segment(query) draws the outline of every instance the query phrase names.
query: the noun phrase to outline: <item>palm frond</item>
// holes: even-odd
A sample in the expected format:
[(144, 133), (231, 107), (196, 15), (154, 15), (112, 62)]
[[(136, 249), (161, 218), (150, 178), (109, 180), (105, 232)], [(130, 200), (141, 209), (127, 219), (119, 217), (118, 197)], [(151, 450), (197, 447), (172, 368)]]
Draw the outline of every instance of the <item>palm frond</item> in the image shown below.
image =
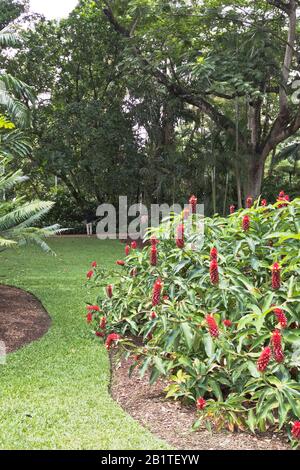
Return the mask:
[(14, 155), (15, 156), (23, 157), (29, 154), (32, 148), (30, 143), (24, 135), (22, 131), (18, 130), (8, 131), (0, 133), (0, 151), (3, 156), (10, 156)]
[(18, 36), (14, 33), (10, 32), (7, 30), (4, 29), (0, 31), (0, 46), (5, 47), (14, 47), (18, 45), (19, 44), (19, 40)]
[(21, 229), (27, 226), (27, 222), (31, 220), (38, 221), (53, 207), (54, 203), (46, 201), (34, 201), (29, 203), (26, 203), (12, 211), (0, 217), (0, 233), (5, 234), (8, 230), (12, 230), (13, 226), (16, 233), (19, 228)]
[(0, 179), (0, 191), (2, 192), (8, 190), (12, 188), (17, 184), (24, 181), (28, 180), (28, 177), (23, 175), (22, 171), (18, 169), (15, 173), (7, 175), (3, 175)]

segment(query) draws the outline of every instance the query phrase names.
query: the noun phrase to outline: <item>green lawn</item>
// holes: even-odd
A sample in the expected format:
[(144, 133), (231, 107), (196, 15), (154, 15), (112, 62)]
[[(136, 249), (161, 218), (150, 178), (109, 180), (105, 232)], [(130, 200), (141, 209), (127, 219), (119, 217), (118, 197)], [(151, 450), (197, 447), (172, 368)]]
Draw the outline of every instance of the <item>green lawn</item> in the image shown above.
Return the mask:
[(132, 449), (159, 449), (168, 447), (144, 429), (122, 410), (112, 399), (108, 391), (110, 376), (110, 368), (107, 352), (97, 339), (91, 338), (83, 319), (85, 311), (85, 290), (83, 286), (87, 269), (93, 260), (104, 265), (112, 264), (116, 258), (122, 256), (123, 247), (117, 242), (105, 242), (94, 239), (66, 238), (58, 238), (49, 242), (58, 256), (46, 255), (34, 247), (3, 252), (0, 256), (0, 283), (14, 285), (30, 291), (40, 299), (52, 318), (52, 325), (48, 333), (41, 339), (8, 356), (7, 364), (0, 367), (0, 449), (101, 449), (105, 450)]

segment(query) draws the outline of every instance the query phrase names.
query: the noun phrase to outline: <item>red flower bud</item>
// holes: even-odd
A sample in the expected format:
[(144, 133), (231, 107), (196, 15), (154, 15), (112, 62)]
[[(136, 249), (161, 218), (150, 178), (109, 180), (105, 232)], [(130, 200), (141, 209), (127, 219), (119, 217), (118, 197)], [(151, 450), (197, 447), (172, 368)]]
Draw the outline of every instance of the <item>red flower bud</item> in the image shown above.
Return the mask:
[(183, 224), (179, 224), (176, 230), (176, 246), (181, 249), (184, 248), (184, 226)]
[(111, 347), (112, 343), (117, 342), (120, 340), (120, 335), (115, 333), (111, 333), (113, 334), (108, 335), (107, 340), (106, 338), (105, 346), (108, 351)]
[(93, 316), (91, 312), (89, 312), (88, 314), (87, 312), (86, 319), (87, 323), (91, 323), (93, 319)]
[(150, 242), (152, 246), (156, 246), (159, 242), (155, 235), (152, 235), (150, 239)]
[(189, 203), (191, 207), (191, 210), (192, 214), (196, 214), (197, 206), (197, 198), (193, 195), (192, 195), (189, 200)]
[(95, 334), (97, 337), (103, 338), (105, 335), (105, 333), (103, 332), (96, 331)]
[(98, 311), (98, 312), (100, 311), (100, 307), (97, 305), (87, 305), (87, 310), (92, 311)]
[(281, 269), (278, 263), (274, 263), (271, 269), (272, 269), (272, 288), (275, 290), (279, 289), (281, 286), (281, 273), (280, 275)]
[(91, 270), (87, 272), (87, 278), (90, 279), (91, 279), (94, 273), (95, 272)]
[(157, 264), (157, 250), (156, 245), (152, 245), (151, 247), (150, 258), (150, 263), (152, 266), (156, 266)]
[(136, 241), (132, 241), (131, 246), (132, 249), (136, 249), (137, 247), (137, 242)]
[(218, 264), (216, 259), (213, 259), (210, 263), (210, 279), (212, 284), (215, 285), (219, 283), (219, 279)]
[(218, 253), (217, 248), (213, 247), (210, 252), (210, 259), (213, 260), (217, 260), (218, 256)]
[(235, 205), (230, 205), (230, 214), (233, 214), (235, 211)]
[(282, 328), (286, 328), (287, 326), (287, 320), (286, 316), (284, 312), (281, 308), (276, 308), (273, 310), (276, 317)]
[(99, 325), (102, 330), (104, 330), (106, 327), (107, 320), (106, 317), (102, 317), (101, 322), (100, 320), (100, 325)]
[(218, 337), (219, 335), (219, 329), (215, 319), (214, 319), (213, 315), (207, 315), (206, 317), (206, 321), (208, 326), (210, 335), (213, 337)]
[(128, 256), (130, 253), (130, 247), (131, 246), (127, 245), (125, 247), (125, 256)]
[(197, 399), (196, 406), (198, 410), (203, 410), (205, 408), (206, 404), (206, 400), (203, 398), (201, 397)]
[(151, 313), (151, 319), (153, 320), (157, 318), (157, 314), (153, 311)]
[(278, 205), (278, 208), (286, 207), (287, 206), (290, 199), (288, 195), (286, 195), (284, 191), (280, 191), (279, 196), (278, 194), (277, 202), (281, 202), (282, 203)]
[(250, 226), (250, 219), (248, 215), (246, 215), (243, 217), (242, 224), (242, 228), (244, 232), (245, 230), (245, 232), (249, 230)]
[(124, 266), (125, 264), (126, 263), (122, 260), (118, 260), (117, 262), (116, 260), (116, 264), (120, 266)]
[(231, 327), (232, 325), (232, 324), (231, 320), (227, 319), (226, 319), (222, 321), (224, 322), (223, 323), (225, 327)]
[(160, 301), (160, 297), (163, 285), (161, 280), (159, 279), (157, 279), (153, 286), (152, 297), (152, 306), (154, 306), (158, 305)]
[(246, 206), (247, 208), (251, 208), (253, 203), (253, 201), (252, 197), (248, 197), (246, 200)]
[(267, 200), (266, 199), (262, 199), (261, 202), (261, 206), (266, 207), (267, 205)]
[(293, 424), (291, 432), (293, 437), (295, 438), (293, 439), (300, 440), (300, 421), (295, 421)]
[(264, 372), (268, 365), (271, 358), (271, 351), (270, 347), (265, 347), (262, 352), (257, 362), (257, 368), (259, 372)]
[(283, 362), (284, 358), (284, 355), (282, 350), (281, 337), (280, 331), (277, 329), (276, 328), (272, 334), (271, 342), (273, 351), (274, 359), (275, 357), (276, 362), (280, 363)]
[(95, 261), (93, 262), (92, 262), (91, 266), (94, 268), (98, 267), (97, 266), (97, 262)]
[(112, 298), (113, 294), (113, 287), (111, 284), (107, 286), (106, 289), (107, 296), (110, 298)]

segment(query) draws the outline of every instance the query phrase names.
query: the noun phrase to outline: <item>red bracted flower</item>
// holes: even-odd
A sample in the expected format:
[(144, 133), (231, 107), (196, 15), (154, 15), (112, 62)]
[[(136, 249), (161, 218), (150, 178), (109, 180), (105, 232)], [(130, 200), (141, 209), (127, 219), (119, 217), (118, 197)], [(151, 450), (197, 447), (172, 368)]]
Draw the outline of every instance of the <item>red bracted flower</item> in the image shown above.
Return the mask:
[(120, 340), (120, 335), (115, 333), (111, 333), (113, 334), (108, 335), (107, 340), (106, 338), (105, 346), (108, 351), (111, 347), (112, 343), (117, 342)]
[(95, 334), (98, 338), (99, 337), (103, 338), (105, 335), (105, 333), (103, 332), (96, 331)]
[(97, 267), (97, 262), (95, 261), (93, 261), (91, 265), (94, 269), (95, 268)]
[(247, 208), (251, 208), (253, 203), (253, 201), (252, 197), (248, 197), (246, 200), (246, 206)]
[(273, 310), (276, 317), (282, 328), (286, 328), (287, 326), (287, 320), (286, 316), (284, 312), (281, 308), (276, 308)]
[(131, 246), (127, 245), (125, 247), (125, 254), (127, 257), (130, 253), (130, 247)]
[(223, 323), (225, 327), (231, 327), (232, 325), (232, 324), (231, 320), (227, 319), (226, 319), (222, 321), (224, 322)]
[(156, 245), (152, 245), (154, 246), (151, 246), (150, 258), (150, 262), (151, 266), (156, 266), (157, 264), (157, 250)]
[(210, 279), (212, 284), (215, 285), (219, 283), (219, 277), (218, 264), (216, 259), (213, 259), (210, 263)]
[(158, 305), (160, 301), (160, 297), (163, 285), (161, 280), (159, 279), (157, 279), (153, 286), (152, 297), (152, 306), (154, 306)]
[(269, 346), (264, 348), (257, 362), (257, 368), (259, 372), (264, 372), (266, 369), (268, 365), (271, 358), (271, 350)]
[(156, 312), (152, 311), (151, 314), (151, 319), (153, 320), (157, 318), (157, 316)]
[(277, 202), (281, 202), (282, 203), (278, 205), (278, 208), (286, 207), (287, 206), (290, 199), (288, 195), (286, 195), (284, 191), (280, 191), (279, 196), (278, 194)]
[(266, 207), (267, 205), (267, 200), (266, 199), (262, 199), (261, 202), (261, 206)]
[(100, 320), (100, 325), (99, 325), (102, 330), (104, 330), (106, 327), (107, 320), (106, 317), (102, 317), (101, 322)]
[(213, 315), (207, 315), (206, 317), (206, 321), (208, 326), (210, 335), (213, 337), (218, 337), (219, 335), (219, 329), (215, 319), (214, 319)]
[(136, 241), (132, 241), (131, 246), (132, 249), (136, 249), (137, 247), (137, 242)]
[(130, 276), (132, 277), (136, 277), (138, 272), (137, 269), (138, 268), (133, 268), (130, 272)]
[(169, 300), (169, 296), (167, 295), (163, 295), (163, 299), (164, 301), (168, 301)]
[(91, 323), (93, 319), (93, 316), (91, 312), (89, 312), (88, 314), (87, 312), (86, 319), (87, 323)]
[(284, 358), (284, 355), (282, 350), (281, 335), (279, 330), (277, 329), (276, 328), (272, 334), (271, 342), (273, 351), (274, 359), (275, 357), (276, 362), (280, 363), (283, 362)]
[(125, 264), (126, 263), (122, 260), (118, 260), (117, 259), (116, 264), (120, 266), (124, 266)]
[(107, 286), (106, 289), (107, 296), (110, 298), (112, 298), (113, 294), (113, 287), (111, 284)]
[(87, 278), (90, 279), (91, 279), (94, 273), (95, 272), (91, 270), (87, 272)]
[(189, 203), (191, 207), (192, 214), (196, 214), (197, 206), (197, 197), (193, 195), (192, 195), (189, 200)]
[(181, 249), (184, 248), (184, 226), (183, 224), (179, 224), (176, 230), (176, 246)]
[(248, 231), (250, 227), (250, 219), (248, 215), (245, 215), (243, 218), (242, 223), (242, 227), (243, 231)]
[(230, 205), (230, 214), (233, 214), (235, 211), (235, 205)]
[(157, 238), (156, 239), (156, 235), (152, 235), (150, 239), (150, 242), (152, 246), (156, 246), (159, 242)]
[(210, 252), (210, 259), (213, 260), (217, 260), (218, 256), (218, 253), (217, 248), (213, 247)]
[(293, 424), (292, 430), (291, 431), (292, 435), (296, 440), (300, 440), (300, 421), (295, 421)]
[(203, 410), (205, 408), (206, 404), (206, 400), (202, 397), (201, 397), (197, 399), (196, 406), (198, 410)]
[(279, 264), (278, 263), (274, 263), (271, 269), (272, 269), (272, 288), (275, 290), (279, 289), (281, 286), (281, 274), (280, 276), (281, 269)]
[(87, 310), (92, 311), (96, 311), (100, 312), (100, 307), (97, 305), (87, 305)]

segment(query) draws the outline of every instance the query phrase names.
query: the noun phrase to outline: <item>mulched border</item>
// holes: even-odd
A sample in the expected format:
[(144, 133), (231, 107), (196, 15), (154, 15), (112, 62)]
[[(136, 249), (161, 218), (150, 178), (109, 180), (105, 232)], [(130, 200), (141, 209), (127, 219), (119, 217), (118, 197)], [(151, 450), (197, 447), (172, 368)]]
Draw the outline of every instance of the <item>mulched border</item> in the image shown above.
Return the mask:
[(4, 341), (7, 354), (19, 349), (25, 345), (37, 340), (43, 336), (49, 330), (51, 323), (51, 319), (41, 303), (35, 296), (23, 290), (13, 287), (5, 285), (0, 285), (0, 341)]
[(136, 369), (130, 379), (129, 370), (132, 360), (122, 360), (120, 364), (117, 363), (115, 354), (112, 350), (110, 355), (112, 372), (110, 389), (112, 397), (119, 403), (121, 407), (143, 426), (178, 450), (291, 450), (287, 437), (283, 434), (274, 434), (270, 432), (253, 435), (245, 432), (238, 432), (232, 433), (228, 431), (210, 432), (204, 427), (194, 432), (190, 431), (195, 418), (195, 408), (184, 405), (180, 401), (167, 400), (163, 391), (166, 386), (167, 382), (160, 380), (152, 386), (149, 385), (149, 375), (141, 379)]

